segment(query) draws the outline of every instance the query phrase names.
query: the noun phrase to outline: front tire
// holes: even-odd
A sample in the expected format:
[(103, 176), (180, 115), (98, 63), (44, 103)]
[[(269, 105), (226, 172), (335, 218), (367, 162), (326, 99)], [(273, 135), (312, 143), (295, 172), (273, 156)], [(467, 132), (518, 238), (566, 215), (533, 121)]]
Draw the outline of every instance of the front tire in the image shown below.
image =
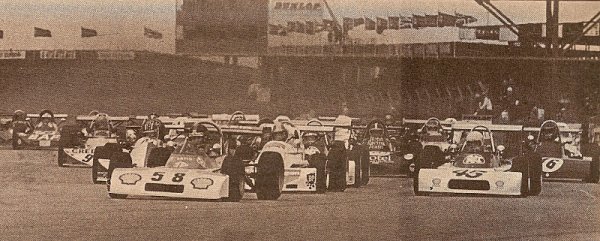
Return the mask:
[(257, 198), (260, 200), (274, 200), (278, 199), (281, 195), (283, 189), (284, 181), (284, 169), (283, 160), (280, 154), (272, 152), (262, 153), (258, 161), (257, 168), (257, 175), (255, 183)]
[(542, 158), (539, 154), (534, 153), (530, 155), (529, 156), (528, 160), (529, 170), (529, 193), (527, 193), (531, 196), (537, 196), (541, 193), (542, 189), (542, 173), (543, 175), (542, 166)]
[(588, 183), (599, 183), (600, 181), (600, 154), (597, 152), (593, 152), (592, 162), (590, 164), (590, 173), (588, 177), (587, 177), (585, 181)]
[(224, 160), (222, 165), (221, 172), (222, 173), (229, 176), (229, 181), (228, 185), (229, 189), (228, 197), (223, 199), (223, 201), (230, 202), (239, 202), (243, 198), (245, 191), (245, 165), (242, 160), (242, 159), (236, 156), (227, 156)]
[(57, 157), (57, 165), (60, 167), (64, 167), (66, 162), (67, 156), (65, 152), (64, 153), (64, 149), (61, 145), (58, 150)]
[(329, 190), (334, 191), (341, 192), (345, 191), (347, 186), (346, 179), (346, 171), (348, 167), (347, 162), (347, 156), (343, 147), (338, 146), (333, 148), (332, 148), (328, 154), (327, 160), (327, 166), (329, 170)]

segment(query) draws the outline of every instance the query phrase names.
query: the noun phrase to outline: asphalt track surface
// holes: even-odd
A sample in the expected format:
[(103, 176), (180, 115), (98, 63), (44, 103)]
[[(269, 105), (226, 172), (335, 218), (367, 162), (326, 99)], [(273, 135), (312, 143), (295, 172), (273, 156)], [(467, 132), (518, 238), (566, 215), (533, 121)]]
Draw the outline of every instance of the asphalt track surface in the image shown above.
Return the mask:
[(240, 203), (231, 203), (182, 200), (141, 199), (113, 200), (108, 197), (105, 185), (91, 185), (90, 168), (60, 168), (55, 165), (56, 152), (42, 151), (4, 151), (0, 152), (0, 178), (2, 185), (0, 192), (0, 239), (5, 240), (256, 240), (510, 240), (600, 240), (600, 184), (545, 182), (542, 193), (539, 197), (519, 198), (442, 196), (413, 197), (411, 179), (393, 178), (373, 178), (367, 187), (356, 189), (349, 189), (342, 193), (312, 194), (284, 194), (278, 201), (258, 201), (255, 194), (247, 194)]

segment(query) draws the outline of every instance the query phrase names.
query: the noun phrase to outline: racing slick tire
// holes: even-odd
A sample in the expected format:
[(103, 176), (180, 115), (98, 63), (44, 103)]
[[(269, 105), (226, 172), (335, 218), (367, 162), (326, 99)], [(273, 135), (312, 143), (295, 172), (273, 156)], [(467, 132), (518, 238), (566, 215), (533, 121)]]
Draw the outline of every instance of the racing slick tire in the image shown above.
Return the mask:
[(419, 159), (416, 159), (414, 162), (415, 166), (415, 170), (413, 176), (412, 175), (413, 183), (413, 191), (416, 197), (417, 196), (425, 196), (425, 193), (419, 191), (418, 183), (419, 179), (419, 173), (421, 168), (421, 164)]
[(18, 133), (17, 132), (13, 132), (12, 141), (12, 148), (13, 150), (17, 150), (21, 149), (22, 141), (18, 135)]
[(542, 177), (543, 173), (542, 168), (542, 162), (543, 164), (542, 158), (539, 154), (535, 153), (528, 154), (529, 178), (529, 189), (528, 196), (537, 196), (541, 193), (542, 189)]
[[(107, 177), (107, 183), (106, 181), (108, 191), (111, 191), (110, 190), (110, 185), (112, 173), (115, 168), (132, 168), (133, 166), (131, 157), (128, 153), (122, 152), (118, 152), (111, 155), (109, 165)], [(117, 194), (111, 193), (109, 192), (109, 197), (115, 199), (123, 199), (127, 198), (128, 194)]]
[(363, 186), (368, 184), (370, 179), (370, 164), (369, 153), (368, 149), (361, 146), (358, 149), (360, 164), (361, 168), (360, 172), (361, 180), (361, 185)]
[(319, 153), (307, 156), (309, 163), (309, 167), (316, 168), (316, 175), (315, 184), (316, 192), (321, 194), (326, 192), (328, 188), (327, 182), (331, 183), (328, 179), (329, 175), (327, 175), (327, 158), (322, 153)]
[(101, 166), (99, 159), (109, 159), (109, 161), (114, 153), (122, 152), (121, 146), (119, 144), (115, 143), (108, 143), (103, 146), (96, 147), (94, 151), (94, 154), (92, 162), (92, 180), (94, 184), (101, 184), (105, 183), (103, 181), (99, 181), (98, 178)]
[(329, 151), (327, 159), (327, 168), (329, 171), (329, 182), (328, 191), (342, 192), (346, 190), (347, 185), (346, 180), (346, 170), (348, 167), (348, 163), (346, 152), (344, 147), (339, 145), (339, 143), (335, 143), (333, 148)]
[(588, 176), (585, 180), (586, 183), (599, 183), (600, 181), (600, 152), (599, 148), (597, 147), (591, 152), (592, 156), (592, 160), (590, 164), (590, 171)]
[(173, 151), (173, 148), (168, 148), (158, 147), (150, 150), (149, 157), (148, 155), (147, 167), (151, 168), (156, 167), (160, 167), (165, 166), (170, 156)]
[(444, 161), (444, 154), (440, 147), (436, 146), (428, 145), (423, 148), (423, 150), (419, 156), (419, 160), (414, 163), (419, 163), (419, 168), (430, 168), (434, 169), (440, 166)]
[(68, 157), (64, 150), (65, 149), (61, 146), (59, 146), (57, 156), (57, 163), (59, 167), (64, 167), (67, 159)]
[(362, 165), (364, 165), (361, 159), (360, 151), (356, 150), (351, 150), (353, 151), (349, 151), (349, 160), (354, 160), (355, 164), (354, 172), (354, 183), (351, 187), (358, 188), (363, 185), (362, 184)]
[(262, 153), (258, 161), (257, 168), (257, 173), (255, 183), (256, 192), (258, 200), (274, 200), (278, 199), (281, 195), (283, 189), (284, 181), (284, 165), (282, 157), (279, 153), (271, 152), (265, 152), (267, 153)]
[(239, 202), (243, 198), (245, 190), (245, 165), (243, 161), (239, 158), (235, 156), (227, 156), (224, 160), (222, 165), (221, 172), (222, 173), (229, 176), (229, 190), (228, 197), (221, 200), (229, 202)]
[(518, 172), (522, 173), (521, 184), (520, 193), (519, 197), (527, 197), (529, 194), (529, 161), (527, 156), (525, 155), (522, 155), (515, 157), (512, 162), (512, 164), (511, 171)]

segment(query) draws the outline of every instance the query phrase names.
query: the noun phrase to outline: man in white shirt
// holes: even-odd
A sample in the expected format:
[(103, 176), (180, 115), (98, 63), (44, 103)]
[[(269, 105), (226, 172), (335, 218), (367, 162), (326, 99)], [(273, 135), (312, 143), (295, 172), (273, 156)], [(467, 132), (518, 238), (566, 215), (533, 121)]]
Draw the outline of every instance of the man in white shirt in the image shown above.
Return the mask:
[(476, 94), (475, 98), (479, 100), (478, 104), (478, 108), (479, 107), (477, 112), (475, 112), (475, 115), (492, 115), (493, 108), (491, 100), (489, 98), (485, 92), (483, 95)]

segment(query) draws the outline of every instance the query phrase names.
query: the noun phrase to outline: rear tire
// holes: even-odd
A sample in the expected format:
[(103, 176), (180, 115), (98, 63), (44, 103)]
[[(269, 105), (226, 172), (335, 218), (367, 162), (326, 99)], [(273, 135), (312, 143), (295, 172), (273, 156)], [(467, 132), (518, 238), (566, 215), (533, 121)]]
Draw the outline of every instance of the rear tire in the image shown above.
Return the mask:
[(588, 177), (584, 180), (588, 183), (599, 183), (600, 181), (600, 154), (596, 151), (597, 152), (593, 152), (592, 161), (590, 164), (590, 173)]
[(283, 159), (279, 153), (271, 152), (262, 153), (258, 161), (257, 168), (257, 175), (255, 183), (257, 198), (260, 200), (274, 200), (278, 199), (281, 195), (283, 189), (284, 181), (284, 170)]
[(361, 172), (361, 185), (363, 186), (368, 184), (370, 180), (370, 158), (369, 160), (370, 155), (368, 149), (365, 148), (361, 146), (358, 151), (359, 151), (360, 163), (361, 169), (360, 174)]
[(346, 177), (346, 171), (348, 168), (347, 160), (347, 156), (344, 147), (336, 146), (330, 150), (328, 154), (326, 167), (329, 171), (329, 185), (328, 190), (340, 192), (344, 192), (347, 186)]
[(116, 143), (108, 143), (103, 146), (96, 147), (94, 151), (93, 159), (92, 164), (92, 180), (94, 184), (102, 184), (106, 182), (102, 181), (98, 180), (99, 173), (102, 167), (99, 161), (99, 159), (111, 159), (114, 154), (118, 153), (122, 153), (122, 150), (120, 145)]

